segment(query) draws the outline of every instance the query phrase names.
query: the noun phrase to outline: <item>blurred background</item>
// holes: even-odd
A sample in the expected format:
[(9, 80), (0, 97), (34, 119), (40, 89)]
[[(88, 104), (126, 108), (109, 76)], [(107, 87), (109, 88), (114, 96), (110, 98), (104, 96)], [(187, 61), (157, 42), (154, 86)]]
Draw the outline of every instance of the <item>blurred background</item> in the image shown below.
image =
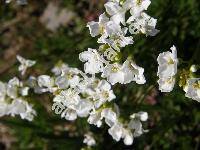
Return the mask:
[[(156, 60), (159, 53), (168, 50), (174, 44), (178, 50), (178, 57), (187, 62), (179, 65), (180, 69), (189, 69), (191, 64), (200, 64), (200, 0), (153, 0), (147, 12), (150, 15), (158, 19), (157, 28), (161, 31), (156, 37), (146, 37), (142, 35), (134, 37), (135, 41), (134, 45), (126, 47), (123, 51), (123, 57), (125, 58), (129, 55), (133, 55), (138, 65), (145, 68), (145, 76), (147, 80), (147, 84), (143, 86), (132, 83), (127, 85), (114, 85), (114, 91), (117, 96), (116, 102), (120, 107), (120, 113), (124, 119), (128, 119), (131, 114), (142, 110), (149, 112), (149, 119), (145, 125), (149, 132), (134, 140), (133, 146), (124, 146), (123, 142), (115, 142), (107, 131), (108, 127), (105, 125), (99, 129), (94, 126), (88, 124), (86, 119), (79, 119), (73, 122), (67, 121), (54, 114), (51, 110), (52, 100), (52, 96), (47, 94), (36, 96), (33, 93), (30, 100), (37, 112), (37, 116), (33, 122), (24, 121), (19, 118), (4, 117), (0, 118), (0, 150), (8, 149), (15, 150), (39, 149), (46, 150), (74, 150), (85, 149), (110, 150), (114, 149), (119, 150), (125, 149), (130, 150), (135, 149), (154, 150), (161, 149), (196, 150), (200, 149), (200, 103), (184, 97), (184, 91), (177, 85), (171, 93), (164, 94), (159, 92), (156, 82), (157, 62)], [(91, 37), (86, 26), (87, 22), (93, 20), (97, 20), (99, 15), (104, 11), (103, 5), (107, 0), (28, 0), (28, 5), (23, 6), (17, 5), (14, 0), (9, 4), (5, 4), (4, 0), (0, 0), (0, 81), (8, 81), (12, 76), (17, 76), (22, 79), (32, 75), (51, 74), (50, 70), (57, 62), (62, 61), (73, 67), (83, 68), (83, 64), (78, 60), (78, 54), (88, 48), (98, 48), (97, 39)], [(17, 54), (29, 59), (38, 61), (33, 69), (29, 69), (25, 77), (21, 77), (17, 70), (18, 64), (15, 58)], [(97, 143), (96, 147), (88, 148), (83, 142), (83, 135), (88, 131), (93, 132)]]

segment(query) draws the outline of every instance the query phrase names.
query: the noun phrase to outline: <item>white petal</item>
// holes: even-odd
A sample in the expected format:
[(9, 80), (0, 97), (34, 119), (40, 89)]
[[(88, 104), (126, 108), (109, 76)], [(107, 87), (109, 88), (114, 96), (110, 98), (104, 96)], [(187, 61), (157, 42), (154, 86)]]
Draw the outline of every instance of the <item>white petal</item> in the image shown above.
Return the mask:
[(121, 138), (123, 134), (123, 128), (121, 124), (117, 123), (111, 127), (108, 131), (108, 132), (112, 137), (114, 140), (119, 141)]
[(99, 35), (100, 33), (99, 23), (97, 22), (92, 21), (88, 23), (87, 26), (89, 28), (91, 36), (94, 37)]
[(107, 13), (112, 16), (113, 15), (117, 13), (121, 10), (121, 8), (118, 3), (110, 2), (108, 2), (104, 5)]

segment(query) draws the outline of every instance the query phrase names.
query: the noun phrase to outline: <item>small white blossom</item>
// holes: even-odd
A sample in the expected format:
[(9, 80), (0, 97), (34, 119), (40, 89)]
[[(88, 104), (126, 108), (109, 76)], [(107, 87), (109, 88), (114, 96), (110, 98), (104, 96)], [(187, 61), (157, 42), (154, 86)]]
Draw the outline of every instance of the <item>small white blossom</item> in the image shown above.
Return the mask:
[(80, 81), (80, 77), (77, 75), (81, 72), (76, 68), (69, 68), (69, 70), (68, 70), (64, 72), (63, 72), (61, 76), (65, 76), (67, 79), (68, 85), (73, 88), (78, 85)]
[(6, 94), (6, 84), (0, 81), (0, 102), (5, 100)]
[(158, 20), (151, 17), (145, 13), (142, 13), (140, 17), (135, 18), (135, 16), (131, 16), (127, 21), (127, 23), (131, 24), (129, 26), (129, 32), (132, 34), (136, 34), (141, 33), (146, 35), (146, 36), (150, 35), (148, 36), (154, 36), (160, 31), (154, 28), (156, 28), (157, 21)]
[(112, 2), (110, 1), (108, 2), (104, 5), (107, 13), (111, 16), (111, 20), (115, 22), (117, 24), (123, 23), (121, 24), (125, 25), (125, 14), (126, 10), (121, 7), (118, 2)]
[(7, 115), (8, 113), (9, 108), (7, 107), (10, 106), (6, 103), (2, 101), (0, 101), (0, 117)]
[(134, 130), (133, 136), (136, 137), (140, 136), (141, 135), (148, 130), (144, 130), (142, 127), (142, 125), (141, 121), (146, 121), (148, 118), (148, 114), (145, 112), (142, 111), (131, 115), (130, 117), (132, 118), (128, 125), (128, 128), (132, 130)]
[(124, 73), (122, 69), (122, 66), (120, 64), (116, 63), (112, 64), (110, 64), (106, 65), (103, 71), (102, 76), (102, 77), (106, 77), (109, 82), (113, 85), (117, 83), (119, 83), (123, 84), (125, 79), (124, 78), (125, 74), (124, 76)]
[(30, 105), (25, 101), (19, 98), (18, 98), (14, 100), (13, 100), (11, 104), (8, 107), (8, 113), (6, 113), (12, 115), (10, 116), (20, 115), (22, 119), (25, 119), (29, 121), (32, 121), (34, 117), (36, 114), (35, 110), (33, 110), (31, 105)]
[(21, 85), (21, 84), (18, 78), (14, 77), (13, 79), (9, 80), (8, 84), (7, 85), (7, 94), (10, 98), (14, 99), (17, 98), (19, 93), (18, 92), (19, 88)]
[(84, 138), (83, 143), (87, 144), (88, 146), (92, 146), (96, 145), (96, 142), (94, 138), (91, 134), (92, 133), (88, 133), (84, 135)]
[(185, 93), (186, 92), (185, 96), (189, 98), (193, 98), (192, 99), (197, 101), (200, 102), (200, 78), (190, 78), (192, 79), (188, 79), (187, 84), (184, 88)]
[(68, 108), (64, 111), (63, 112), (61, 115), (61, 117), (66, 119), (67, 120), (72, 121), (77, 119), (77, 114), (76, 110), (69, 108)]
[(117, 122), (108, 130), (108, 132), (112, 137), (114, 140), (118, 141), (122, 138), (123, 134), (123, 127), (121, 123)]
[(159, 90), (162, 92), (171, 92), (173, 90), (175, 83), (175, 78), (173, 77), (167, 77), (165, 78), (160, 78), (158, 81), (159, 86)]
[(94, 91), (93, 97), (96, 101), (95, 102), (95, 107), (98, 108), (104, 103), (107, 101), (109, 101), (109, 102), (116, 98), (116, 97), (111, 89), (111, 85), (105, 80), (101, 80), (97, 87), (95, 89), (95, 93)]
[(43, 89), (44, 89), (45, 93), (46, 91), (53, 92), (57, 89), (54, 87), (55, 82), (53, 78), (47, 75), (40, 75), (37, 80), (38, 84), (40, 88), (39, 88), (42, 93)]
[(122, 66), (125, 77), (123, 78), (125, 79), (124, 84), (131, 83), (129, 82), (134, 81), (139, 84), (144, 84), (146, 82), (143, 72), (144, 74), (144, 69), (138, 66), (131, 60), (127, 59), (124, 63), (123, 66)]
[(163, 78), (164, 76), (164, 78), (174, 76), (177, 72), (177, 66), (178, 62), (177, 55), (177, 51), (175, 46), (174, 46), (170, 48), (172, 52), (168, 51), (169, 52), (164, 52), (160, 54), (159, 55), (157, 59), (159, 65), (158, 70), (157, 76), (158, 74), (158, 76)]
[(69, 88), (69, 89), (61, 91), (60, 96), (60, 98), (61, 96), (63, 101), (61, 102), (66, 106), (73, 109), (76, 109), (76, 107), (78, 104), (80, 100), (80, 97), (78, 92), (74, 90)]
[(109, 19), (104, 12), (103, 14), (101, 14), (99, 18), (99, 22), (96, 22), (92, 21), (87, 24), (87, 27), (89, 27), (90, 33), (92, 37), (98, 36), (100, 34), (104, 34), (105, 30), (104, 32), (105, 28), (105, 24), (109, 21)]
[(69, 66), (67, 64), (63, 63), (59, 63), (51, 70), (52, 74), (53, 72), (55, 76), (58, 76), (62, 74), (62, 72), (65, 72), (69, 70)]
[(78, 104), (76, 108), (76, 109), (78, 116), (83, 117), (87, 117), (92, 109), (93, 109), (93, 103), (89, 100), (85, 99), (81, 99)]
[(130, 121), (129, 124), (129, 128), (133, 130), (134, 130), (133, 136), (136, 137), (137, 137), (143, 134), (143, 131), (142, 124), (139, 119), (134, 119)]
[(177, 72), (177, 66), (178, 62), (177, 55), (177, 51), (175, 46), (174, 46), (170, 48), (172, 52), (164, 52), (160, 54), (159, 55), (157, 59), (159, 66), (158, 65), (158, 70), (157, 74), (159, 77), (158, 83), (159, 85), (159, 89), (163, 92), (171, 92), (173, 90), (175, 83), (175, 76)]
[(112, 34), (108, 37), (106, 37), (102, 36), (102, 37), (98, 39), (98, 43), (101, 43), (108, 44), (113, 48), (119, 52), (121, 47), (124, 47), (128, 45), (133, 44), (133, 37), (129, 36), (130, 37), (126, 37), (123, 32), (114, 32), (116, 33)]
[(62, 70), (62, 74), (61, 75), (56, 77), (55, 80), (55, 85), (57, 85), (59, 89), (65, 89), (69, 87), (69, 85), (72, 89), (73, 88), (79, 84), (80, 79), (79, 75), (78, 77), (79, 71), (76, 69), (72, 68), (68, 68), (68, 70)]
[(18, 55), (17, 56), (17, 60), (21, 63), (18, 69), (21, 73), (23, 75), (24, 75), (27, 69), (28, 68), (33, 66), (34, 64), (35, 66), (36, 61), (26, 59)]
[(59, 89), (66, 89), (69, 85), (68, 81), (66, 76), (59, 76), (55, 78), (55, 85), (57, 85)]
[(126, 0), (124, 4), (123, 5), (124, 9), (128, 10), (130, 9), (131, 14), (136, 17), (140, 16), (140, 15), (143, 11), (148, 9), (148, 8), (151, 3), (151, 1), (149, 0)]
[(97, 126), (98, 127), (100, 127), (102, 125), (102, 121), (101, 112), (96, 111), (92, 111), (90, 114), (90, 116), (89, 116), (87, 121), (88, 121), (89, 124), (93, 124)]
[(123, 132), (123, 136), (122, 136), (124, 140), (123, 140), (125, 145), (132, 145), (134, 139), (133, 134), (130, 129), (124, 129)]
[(113, 109), (107, 108), (106, 108), (102, 110), (101, 115), (102, 118), (105, 118), (105, 121), (108, 126), (112, 127), (117, 121), (117, 116), (115, 112), (113, 111), (111, 110)]
[(84, 71), (87, 73), (91, 74), (95, 74), (101, 72), (102, 72), (103, 68), (103, 61), (101, 57), (97, 51), (97, 50), (89, 48), (88, 51), (85, 51), (79, 54), (79, 59), (83, 62), (87, 62), (84, 65)]
[(20, 87), (19, 93), (23, 96), (27, 96), (28, 94), (28, 92), (30, 88), (28, 87), (22, 87), (21, 89)]
[(148, 117), (148, 113), (146, 112), (140, 111), (140, 112), (132, 114), (130, 117), (133, 119), (140, 119), (142, 121), (147, 121)]

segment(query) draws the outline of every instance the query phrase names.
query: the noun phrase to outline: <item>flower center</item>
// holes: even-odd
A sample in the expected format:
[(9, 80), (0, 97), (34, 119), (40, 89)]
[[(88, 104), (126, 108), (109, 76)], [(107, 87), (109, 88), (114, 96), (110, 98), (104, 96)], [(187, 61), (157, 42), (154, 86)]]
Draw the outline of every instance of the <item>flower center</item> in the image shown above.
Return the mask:
[(112, 72), (116, 73), (117, 72), (119, 71), (119, 67), (115, 66), (112, 67)]
[(71, 73), (67, 73), (66, 77), (67, 75), (67, 79), (72, 79), (73, 78), (73, 74)]
[(109, 93), (107, 91), (103, 91), (102, 94), (102, 95), (104, 98), (108, 98), (109, 97)]
[(193, 86), (195, 89), (200, 89), (200, 82), (198, 81), (194, 83)]
[(166, 83), (171, 84), (173, 83), (173, 78), (170, 78), (166, 80)]
[(141, 5), (142, 1), (143, 0), (136, 0), (136, 4), (139, 5)]
[(105, 26), (101, 25), (99, 30), (100, 34), (104, 34), (104, 27)]
[(168, 63), (168, 65), (170, 65), (174, 64), (174, 62), (172, 58), (169, 58)]

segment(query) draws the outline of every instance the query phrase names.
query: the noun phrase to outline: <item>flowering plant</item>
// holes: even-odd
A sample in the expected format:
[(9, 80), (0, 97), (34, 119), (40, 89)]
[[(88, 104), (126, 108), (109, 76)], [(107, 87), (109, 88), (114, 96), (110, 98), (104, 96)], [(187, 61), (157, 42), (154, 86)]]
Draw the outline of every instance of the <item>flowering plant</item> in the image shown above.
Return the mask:
[[(37, 77), (31, 76), (26, 80), (20, 81), (16, 76), (7, 82), (9, 83), (0, 82), (0, 116), (11, 115), (11, 116), (20, 115), (21, 118), (32, 122), (37, 113), (27, 100), (31, 90), (36, 94), (49, 93), (53, 94), (53, 99), (52, 110), (58, 115), (67, 120), (71, 121), (75, 120), (79, 117), (87, 118), (87, 122), (101, 128), (104, 121), (108, 126), (108, 132), (116, 142), (122, 139), (125, 145), (131, 145), (135, 137), (137, 137), (149, 131), (143, 128), (142, 123), (148, 120), (148, 113), (143, 110), (136, 112), (131, 112), (129, 120), (124, 120), (120, 115), (120, 107), (115, 102), (116, 96), (112, 88), (115, 84), (128, 84), (134, 82), (142, 86), (148, 81), (145, 78), (145, 69), (135, 63), (132, 55), (125, 58), (122, 54), (123, 49), (129, 45), (134, 45), (134, 38), (138, 35), (155, 36), (160, 32), (156, 27), (157, 19), (150, 16), (145, 12), (151, 4), (151, 0), (109, 0), (105, 5), (105, 12), (100, 15), (98, 21), (94, 21), (88, 22), (87, 26), (92, 37), (98, 37), (97, 42), (99, 45), (98, 49), (90, 48), (79, 54), (80, 61), (84, 63), (84, 72), (77, 68), (73, 68), (64, 63), (59, 63), (51, 70), (54, 75), (41, 75)], [(177, 50), (175, 46), (171, 46), (170, 51), (160, 53), (157, 59), (158, 63), (158, 69), (157, 73), (160, 92), (171, 92), (176, 84), (177, 79), (179, 79), (179, 84), (185, 92), (185, 96), (194, 100), (200, 102), (200, 79), (195, 76), (198, 66), (193, 64), (189, 70), (178, 70), (179, 61), (177, 57)], [(17, 58), (20, 63), (19, 70), (23, 76), (27, 69), (33, 66), (36, 62), (32, 60), (28, 60), (18, 55)], [(84, 142), (89, 146), (95, 145), (96, 141), (93, 137), (93, 133), (89, 132), (85, 134)]]

